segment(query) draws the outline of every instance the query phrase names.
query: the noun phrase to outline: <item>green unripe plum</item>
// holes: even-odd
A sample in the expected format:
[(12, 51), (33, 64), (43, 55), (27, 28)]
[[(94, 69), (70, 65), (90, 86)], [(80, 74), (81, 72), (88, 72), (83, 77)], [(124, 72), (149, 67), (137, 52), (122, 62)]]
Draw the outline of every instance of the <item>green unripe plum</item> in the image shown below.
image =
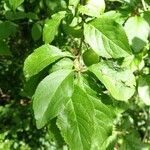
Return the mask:
[(95, 64), (99, 62), (99, 56), (92, 50), (88, 50), (84, 52), (83, 54), (83, 58), (84, 64), (87, 66), (91, 66), (89, 65)]

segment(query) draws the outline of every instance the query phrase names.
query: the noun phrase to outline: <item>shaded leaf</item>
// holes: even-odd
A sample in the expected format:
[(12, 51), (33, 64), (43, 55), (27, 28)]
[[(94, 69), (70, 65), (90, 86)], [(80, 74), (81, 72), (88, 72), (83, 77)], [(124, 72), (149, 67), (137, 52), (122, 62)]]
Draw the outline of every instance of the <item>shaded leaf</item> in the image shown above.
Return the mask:
[(55, 118), (51, 120), (49, 125), (48, 126), (48, 133), (52, 141), (53, 140), (55, 142), (56, 146), (55, 149), (57, 147), (58, 148), (63, 147), (63, 146), (65, 143), (63, 137), (62, 137), (59, 129), (56, 124), (57, 118)]
[(43, 33), (43, 41), (46, 43), (51, 43), (54, 39), (54, 38), (58, 31), (58, 28), (62, 19), (65, 17), (65, 11), (60, 11), (62, 12), (59, 12), (53, 15), (51, 19), (47, 20), (44, 26)]
[(0, 39), (4, 39), (9, 37), (10, 35), (14, 35), (16, 33), (17, 29), (17, 25), (9, 21), (4, 21), (6, 22), (1, 22), (0, 25)]
[(9, 0), (9, 3), (13, 9), (14, 10), (15, 10), (25, 1), (23, 0)]
[(10, 50), (9, 50), (8, 46), (5, 42), (1, 41), (0, 42), (0, 56), (8, 56), (12, 55)]
[(144, 11), (143, 16), (143, 17), (148, 23), (150, 26), (150, 11)]
[(42, 35), (42, 28), (40, 24), (36, 23), (32, 26), (31, 34), (34, 41), (36, 41), (40, 39)]
[(31, 99), (35, 92), (36, 88), (42, 79), (46, 77), (47, 76), (47, 72), (48, 71), (44, 70), (42, 71), (38, 74), (36, 74), (36, 75), (31, 77), (28, 81), (24, 83), (23, 92), (22, 90), (21, 95), (27, 97)]
[(65, 24), (63, 24), (63, 28), (65, 33), (68, 35), (70, 35), (76, 38), (80, 38), (81, 37), (83, 33), (82, 34), (82, 30), (80, 26), (72, 26)]
[(21, 11), (15, 12), (11, 11), (7, 11), (5, 14), (6, 19), (11, 20), (16, 20), (25, 19), (26, 17), (26, 13)]
[(38, 20), (39, 19), (37, 14), (33, 12), (27, 12), (26, 15), (27, 18), (34, 20)]
[(132, 133), (128, 134), (124, 137), (123, 142), (120, 148), (120, 150), (149, 150), (149, 147), (147, 143), (147, 145), (143, 143), (140, 139), (139, 134), (137, 134), (136, 130), (135, 132), (133, 131)]

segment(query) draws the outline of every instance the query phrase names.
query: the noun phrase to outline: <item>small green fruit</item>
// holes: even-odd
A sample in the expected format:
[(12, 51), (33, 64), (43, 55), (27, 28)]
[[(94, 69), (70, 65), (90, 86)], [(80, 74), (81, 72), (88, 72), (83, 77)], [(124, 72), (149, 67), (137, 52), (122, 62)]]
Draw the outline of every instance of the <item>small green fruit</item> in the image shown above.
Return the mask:
[(91, 66), (89, 65), (95, 64), (99, 62), (99, 56), (92, 50), (88, 50), (84, 52), (83, 55), (83, 60), (86, 66)]

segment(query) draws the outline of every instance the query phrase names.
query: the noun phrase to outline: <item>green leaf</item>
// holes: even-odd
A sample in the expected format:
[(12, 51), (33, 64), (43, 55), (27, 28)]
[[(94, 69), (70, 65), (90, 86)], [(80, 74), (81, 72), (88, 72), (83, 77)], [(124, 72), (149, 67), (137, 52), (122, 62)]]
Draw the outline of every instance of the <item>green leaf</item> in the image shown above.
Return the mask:
[(63, 137), (62, 137), (59, 129), (56, 124), (57, 120), (57, 118), (55, 118), (51, 120), (48, 126), (48, 130), (46, 131), (48, 131), (48, 135), (49, 135), (48, 139), (53, 141), (54, 144), (55, 142), (55, 146), (54, 146), (57, 150), (58, 146), (59, 148), (64, 146), (65, 143)]
[(61, 69), (72, 69), (73, 67), (73, 61), (69, 58), (64, 58), (55, 63), (49, 71), (50, 73)]
[[(101, 88), (102, 87), (98, 87), (98, 83), (94, 82), (94, 79), (90, 78), (93, 76), (89, 74), (89, 78), (88, 78), (84, 75), (85, 76), (81, 76), (80, 85), (82, 85), (82, 87), (88, 95), (88, 96), (94, 105), (95, 114), (94, 127), (94, 132), (92, 144), (92, 148), (90, 149), (96, 150), (94, 149), (99, 149), (100, 146), (101, 148), (101, 150), (106, 150), (107, 147), (110, 147), (114, 145), (115, 144), (114, 141), (116, 139), (116, 135), (112, 134), (112, 129), (114, 120), (118, 114), (122, 112), (120, 109), (120, 108), (122, 109), (123, 107), (116, 104), (116, 102), (118, 102), (118, 104), (123, 103), (125, 102), (119, 102), (113, 99), (111, 96), (111, 98), (107, 95), (106, 94), (102, 94), (102, 92), (100, 92)], [(99, 88), (99, 92), (98, 90)], [(88, 82), (90, 83), (87, 83)]]
[(94, 96), (97, 97), (97, 96), (101, 91), (102, 93), (102, 88), (101, 84), (97, 83), (100, 81), (95, 77), (93, 76), (91, 72), (87, 72), (87, 73), (82, 74), (82, 76), (80, 76), (80, 83), (84, 89), (88, 94), (88, 95), (92, 95), (94, 98)]
[(98, 79), (102, 82), (110, 93), (115, 99), (120, 100), (126, 101), (132, 97), (135, 91), (135, 84), (136, 86), (135, 78), (132, 72), (133, 71), (128, 70), (124, 70), (120, 68), (114, 64), (110, 61), (105, 61), (107, 62), (101, 62), (97, 64), (93, 65), (89, 67), (89, 70), (96, 75)]
[(55, 117), (60, 113), (65, 106), (68, 101), (71, 97), (73, 92), (73, 75), (72, 70), (64, 69), (52, 73), (42, 80), (38, 86), (33, 97), (33, 108), (36, 121), (37, 125), (38, 128), (42, 128), (46, 123)]
[(121, 65), (122, 67), (126, 67), (133, 71), (133, 72), (137, 70), (141, 70), (144, 66), (145, 64), (143, 58), (143, 56), (141, 55), (133, 55), (130, 57), (126, 57), (123, 61)]
[(25, 76), (27, 79), (34, 75), (38, 74), (38, 73), (46, 67), (54, 62), (59, 59), (67, 55), (66, 54), (65, 52), (61, 52), (61, 50), (51, 45), (47, 44), (44, 45), (38, 48), (30, 55), (29, 55), (25, 61), (24, 66), (24, 72)]
[(12, 20), (18, 20), (27, 18), (26, 17), (26, 13), (21, 11), (15, 12), (11, 11), (7, 11), (5, 14), (6, 19), (10, 20), (14, 21)]
[(107, 17), (102, 17), (97, 19), (96, 19), (88, 24), (85, 24), (84, 27), (84, 32), (85, 40), (97, 54), (103, 57), (110, 58), (115, 58), (126, 57), (130, 55), (131, 55), (131, 50), (128, 43), (127, 37), (122, 26), (117, 23), (113, 20)]
[(38, 17), (36, 13), (30, 12), (26, 13), (22, 11), (12, 11), (8, 10), (10, 11), (6, 11), (5, 16), (7, 20), (11, 20), (12, 21), (17, 20), (26, 19), (26, 18), (34, 20), (38, 20)]
[(150, 26), (150, 11), (144, 11), (143, 16), (143, 17), (148, 23)]
[(76, 38), (80, 38), (81, 37), (83, 33), (81, 27), (79, 26), (72, 26), (65, 24), (63, 24), (63, 28), (64, 32), (68, 35), (70, 35)]
[(51, 43), (54, 39), (54, 38), (58, 31), (58, 28), (62, 19), (65, 17), (65, 13), (67, 12), (63, 11), (60, 11), (62, 12), (59, 12), (53, 15), (51, 19), (47, 20), (44, 26), (43, 33), (43, 41), (46, 43)]
[(132, 47), (135, 52), (138, 52), (144, 48), (148, 42), (148, 38), (150, 30), (150, 26), (149, 25), (142, 17), (138, 16), (133, 16), (135, 17), (130, 17), (126, 22), (124, 27), (129, 40), (129, 44), (130, 43)]
[(56, 12), (61, 11), (67, 9), (67, 6), (68, 0), (67, 1), (65, 0), (45, 0), (44, 3), (45, 4), (41, 7), (45, 8), (45, 5), (50, 12), (51, 15), (51, 11), (53, 13), (58, 13)]
[(13, 10), (15, 10), (25, 1), (23, 0), (9, 0), (9, 4), (12, 6)]
[(92, 149), (94, 150), (98, 150), (101, 146), (101, 150), (106, 150), (107, 146), (109, 145), (111, 141), (109, 141), (109, 139), (111, 136), (112, 132), (113, 122), (115, 118), (115, 114), (112, 107), (112, 109), (111, 109), (104, 104), (98, 99), (90, 96), (91, 99), (93, 104), (94, 104), (95, 114), (95, 128), (93, 138)]
[(124, 137), (122, 145), (120, 146), (120, 150), (149, 150), (149, 148), (148, 144), (144, 144), (140, 139), (140, 135), (135, 131), (133, 130), (132, 132), (128, 134)]
[(74, 92), (71, 99), (66, 106), (66, 108), (62, 111), (58, 117), (57, 124), (60, 130), (62, 135), (64, 138), (66, 142), (72, 150), (79, 150), (77, 149), (85, 150), (83, 149), (92, 150), (99, 149), (101, 146), (101, 150), (105, 150), (106, 148), (109, 144), (109, 138), (111, 135), (113, 122), (115, 117), (115, 114), (112, 107), (111, 109), (104, 104), (98, 99), (92, 96), (88, 95), (88, 93), (82, 88), (76, 85), (74, 89)]
[(103, 103), (103, 104), (107, 105), (107, 106), (110, 110), (114, 110), (112, 111), (117, 115), (118, 115), (126, 111), (129, 107), (129, 103), (127, 103), (123, 101), (119, 101), (113, 98), (113, 97), (109, 95), (107, 94), (109, 93), (105, 94), (101, 92), (101, 100)]
[(106, 12), (103, 14), (103, 16), (108, 17), (114, 20), (121, 25), (125, 24), (124, 23), (128, 18), (128, 16), (130, 12), (130, 10), (125, 10), (127, 11), (122, 10), (124, 11), (111, 10)]
[(62, 135), (64, 138), (66, 142), (72, 150), (89, 150), (91, 146), (92, 142), (92, 137), (94, 129), (94, 116), (95, 114), (93, 105), (90, 99), (87, 95), (80, 87), (76, 85), (74, 88), (74, 92), (71, 99), (66, 106), (66, 108), (62, 111), (58, 117), (57, 124), (60, 130)]
[(31, 34), (34, 41), (36, 41), (40, 39), (42, 35), (42, 28), (40, 24), (36, 23), (32, 26)]
[(26, 15), (27, 18), (30, 19), (34, 20), (38, 20), (39, 18), (37, 14), (33, 12), (27, 12)]
[(10, 50), (9, 50), (8, 46), (5, 42), (1, 41), (0, 42), (0, 56), (11, 56), (12, 55)]
[(81, 5), (79, 8), (79, 12), (83, 14), (85, 14), (89, 16), (95, 17), (99, 17), (101, 13), (102, 14), (104, 12), (105, 8), (105, 1), (103, 0), (87, 0), (87, 4), (84, 6)]
[(9, 21), (4, 21), (6, 22), (1, 22), (0, 25), (0, 39), (4, 39), (9, 37), (10, 35), (14, 35), (16, 33), (17, 29), (17, 25)]
[(72, 6), (77, 7), (78, 3), (79, 5), (80, 0), (69, 0), (69, 6)]
[(146, 76), (141, 76), (138, 80), (138, 93), (140, 98), (146, 105), (150, 105), (150, 75), (144, 75)]

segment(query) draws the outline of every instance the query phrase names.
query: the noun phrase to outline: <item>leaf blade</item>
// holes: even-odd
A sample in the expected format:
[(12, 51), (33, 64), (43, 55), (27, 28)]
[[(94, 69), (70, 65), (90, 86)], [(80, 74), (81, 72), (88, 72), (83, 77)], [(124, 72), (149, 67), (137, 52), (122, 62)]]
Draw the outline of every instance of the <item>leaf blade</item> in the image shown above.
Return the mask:
[(33, 97), (33, 108), (36, 121), (37, 125), (38, 128), (42, 128), (46, 123), (58, 115), (58, 114), (64, 107), (72, 95), (73, 89), (73, 75), (72, 70), (68, 69), (63, 69), (52, 73), (42, 80), (38, 86)]
[(47, 20), (44, 26), (43, 33), (43, 40), (47, 45), (47, 43), (51, 43), (54, 39), (56, 34), (57, 34), (59, 25), (60, 25), (61, 20), (65, 17), (65, 11), (60, 11), (62, 12), (59, 12), (53, 15), (51, 19)]
[(25, 76), (27, 79), (37, 74), (46, 67), (57, 60), (65, 56), (65, 53), (61, 52), (62, 51), (57, 48), (51, 45), (46, 44), (38, 48), (30, 55), (26, 58), (24, 65), (24, 72)]
[[(90, 68), (89, 66), (89, 71), (93, 72), (97, 77), (105, 86), (107, 89), (115, 99), (120, 100), (127, 101), (133, 95), (135, 91), (135, 87), (136, 83), (135, 78), (132, 72), (133, 71), (127, 70), (123, 70), (118, 68), (114, 69), (116, 68), (113, 66), (112, 67), (112, 62), (107, 61), (105, 62), (101, 62), (97, 64), (93, 65)], [(131, 78), (128, 78), (129, 77)]]
[(85, 40), (97, 54), (103, 57), (110, 58), (115, 58), (126, 57), (131, 55), (131, 50), (128, 41), (127, 37), (124, 30), (122, 26), (117, 23), (112, 19), (106, 17), (103, 17), (96, 19), (88, 24), (86, 25), (85, 23), (84, 28), (84, 32)]
[(94, 104), (95, 114), (95, 119), (94, 124), (95, 122), (95, 128), (93, 138), (92, 148), (93, 150), (98, 149), (99, 149), (100, 146), (101, 148), (101, 150), (106, 150), (108, 145), (110, 144), (109, 141), (109, 139), (112, 134), (113, 122), (116, 116), (114, 111), (113, 108), (106, 107), (108, 106), (104, 104), (103, 104), (100, 99), (96, 98), (92, 96), (89, 97), (92, 99), (92, 103)]
[(59, 116), (57, 122), (57, 124), (62, 133), (65, 140), (69, 145), (71, 149), (75, 150), (82, 149), (80, 150), (86, 149), (90, 149), (92, 140), (92, 136), (94, 127), (93, 125), (94, 113), (94, 109), (92, 104), (90, 100), (87, 96), (85, 92), (78, 86), (75, 86), (74, 92), (72, 98), (68, 104), (66, 108)]
[(15, 10), (25, 1), (23, 0), (9, 0), (10, 5), (12, 6), (13, 10)]

